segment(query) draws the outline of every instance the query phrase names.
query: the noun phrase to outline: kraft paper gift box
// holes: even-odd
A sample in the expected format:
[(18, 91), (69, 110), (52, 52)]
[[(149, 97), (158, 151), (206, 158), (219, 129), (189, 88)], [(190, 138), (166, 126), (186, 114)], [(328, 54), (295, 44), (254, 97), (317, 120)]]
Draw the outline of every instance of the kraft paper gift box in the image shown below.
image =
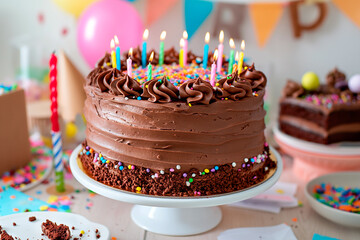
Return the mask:
[(25, 96), (24, 90), (18, 89), (2, 95), (0, 95), (0, 175), (9, 170), (14, 170), (25, 166), (31, 159), (29, 136), (27, 121)]

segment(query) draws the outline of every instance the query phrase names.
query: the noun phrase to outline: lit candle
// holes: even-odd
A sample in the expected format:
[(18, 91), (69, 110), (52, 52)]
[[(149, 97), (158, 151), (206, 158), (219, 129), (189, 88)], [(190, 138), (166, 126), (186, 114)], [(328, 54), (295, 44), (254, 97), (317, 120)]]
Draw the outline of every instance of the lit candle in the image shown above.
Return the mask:
[(159, 57), (159, 66), (162, 66), (164, 62), (164, 42), (166, 35), (166, 31), (163, 31), (160, 36), (160, 42)]
[(233, 39), (231, 38), (230, 37), (229, 44), (231, 48), (229, 58), (228, 70), (228, 74), (231, 74), (233, 69), (234, 59), (234, 54), (235, 44)]
[(111, 50), (111, 51), (112, 67), (115, 68), (117, 67), (116, 56), (114, 49), (115, 47), (114, 39), (112, 39), (110, 44)]
[(239, 53), (240, 52), (236, 51), (235, 59), (235, 63), (233, 64), (233, 68), (232, 72), (233, 72), (237, 71), (237, 67), (239, 55)]
[(114, 41), (116, 46), (115, 51), (116, 49), (116, 64), (117, 62), (116, 66), (118, 70), (121, 70), (121, 59), (120, 50), (118, 37), (115, 34), (114, 39)]
[(134, 49), (130, 48), (127, 61), (127, 73), (129, 77), (132, 77), (132, 58), (131, 60), (133, 50)]
[(146, 42), (148, 38), (149, 34), (149, 30), (147, 29), (146, 28), (143, 34), (143, 38), (142, 51), (142, 67), (145, 68), (146, 66), (147, 50), (147, 42)]
[(179, 63), (180, 67), (184, 67), (184, 59), (183, 61), (184, 57), (184, 50), (183, 48), (184, 44), (184, 40), (185, 39), (181, 38), (180, 43), (179, 59)]
[(221, 30), (219, 36), (218, 55), (219, 53), (217, 61), (217, 72), (221, 72), (222, 65), (223, 51), (224, 47), (223, 43), (224, 39), (224, 34), (223, 30)]
[(244, 54), (245, 46), (245, 42), (246, 41), (242, 40), (241, 45), (241, 51), (239, 55), (238, 68), (238, 74), (240, 74), (242, 70), (243, 64)]
[(149, 61), (147, 73), (147, 81), (151, 80), (152, 78), (152, 66), (151, 62), (152, 62), (154, 56), (154, 52), (152, 52), (149, 58)]
[(216, 65), (215, 63), (218, 56), (218, 50), (216, 49), (213, 56), (213, 64), (211, 66), (211, 71), (210, 84), (213, 86), (215, 86), (215, 81), (216, 69)]
[(183, 34), (184, 43), (183, 46), (183, 65), (185, 66), (187, 65), (187, 61), (188, 45), (188, 35), (187, 31), (184, 31)]
[(204, 54), (203, 57), (203, 68), (205, 69), (207, 68), (208, 56), (209, 46), (208, 44), (210, 40), (210, 34), (208, 31), (205, 36)]

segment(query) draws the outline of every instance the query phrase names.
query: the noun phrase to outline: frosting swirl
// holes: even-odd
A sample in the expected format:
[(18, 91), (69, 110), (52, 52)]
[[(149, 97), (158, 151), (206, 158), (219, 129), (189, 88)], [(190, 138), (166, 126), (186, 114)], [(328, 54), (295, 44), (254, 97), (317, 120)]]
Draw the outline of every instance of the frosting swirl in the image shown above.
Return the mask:
[(346, 81), (346, 77), (345, 74), (337, 70), (339, 69), (335, 68), (330, 72), (329, 72), (326, 78), (327, 85), (331, 86), (336, 88), (337, 83), (338, 84)]
[(102, 72), (97, 76), (96, 81), (96, 86), (100, 88), (101, 92), (105, 92), (109, 90), (110, 90), (111, 86), (110, 87), (111, 82), (118, 78), (123, 77), (124, 77), (124, 74), (122, 72), (115, 68), (113, 68)]
[(264, 73), (256, 70), (254, 64), (252, 64), (252, 65), (248, 67), (240, 73), (240, 78), (243, 79), (244, 79), (250, 82), (252, 89), (260, 90), (261, 89), (265, 88), (267, 81), (267, 79)]
[(214, 99), (214, 90), (210, 83), (207, 81), (202, 80), (200, 77), (195, 80), (190, 80), (186, 82), (181, 85), (179, 90), (181, 99), (182, 98), (186, 98), (187, 103), (194, 103), (209, 104), (212, 99)]
[(284, 88), (282, 94), (285, 97), (291, 97), (296, 98), (304, 94), (305, 92), (304, 88), (298, 83), (294, 81), (290, 80), (288, 80), (285, 87)]
[(250, 82), (243, 80), (239, 79), (236, 74), (232, 74), (231, 77), (224, 78), (219, 80), (217, 83), (216, 93), (215, 93), (217, 98), (225, 98), (227, 97), (233, 100), (240, 100), (240, 99), (245, 97), (246, 96), (251, 97), (252, 95), (252, 88)]
[(121, 95), (125, 97), (131, 96), (135, 96), (136, 97), (140, 96), (143, 91), (139, 83), (128, 75), (124, 75), (126, 76), (114, 79), (110, 84), (110, 91), (116, 95)]
[(148, 100), (148, 101), (153, 102), (159, 102), (163, 103), (166, 102), (170, 102), (175, 99), (178, 99), (178, 95), (179, 91), (165, 76), (161, 79), (153, 79), (145, 83), (144, 90), (143, 94), (141, 96), (149, 99)]

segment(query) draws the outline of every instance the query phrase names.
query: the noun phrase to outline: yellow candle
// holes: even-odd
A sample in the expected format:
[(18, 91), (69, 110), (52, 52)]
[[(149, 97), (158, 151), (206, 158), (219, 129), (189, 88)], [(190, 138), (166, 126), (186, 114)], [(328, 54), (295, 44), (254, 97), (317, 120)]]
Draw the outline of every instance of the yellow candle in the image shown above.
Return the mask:
[(245, 46), (245, 42), (246, 41), (242, 40), (241, 47), (241, 51), (239, 55), (238, 68), (238, 74), (240, 74), (242, 70), (243, 64), (244, 54)]
[(180, 42), (180, 46), (179, 59), (179, 63), (180, 67), (184, 67), (184, 51), (183, 46), (184, 48), (184, 43), (185, 43), (183, 38), (181, 38)]
[(112, 49), (111, 53), (112, 65), (113, 68), (116, 68), (117, 64), (116, 63), (116, 54), (114, 50), (115, 46), (114, 38), (113, 40), (112, 38), (110, 45), (111, 49)]

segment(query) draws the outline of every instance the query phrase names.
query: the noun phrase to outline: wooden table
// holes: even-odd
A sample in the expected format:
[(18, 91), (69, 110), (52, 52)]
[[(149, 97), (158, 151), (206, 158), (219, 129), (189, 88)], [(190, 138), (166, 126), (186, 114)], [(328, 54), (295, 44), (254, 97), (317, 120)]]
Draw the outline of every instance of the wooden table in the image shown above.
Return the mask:
[[(106, 226), (110, 229), (111, 235), (117, 239), (162, 240), (180, 240), (184, 239), (191, 240), (199, 240), (216, 239), (220, 233), (230, 228), (270, 226), (285, 223), (291, 226), (296, 236), (299, 240), (308, 239), (312, 239), (313, 234), (315, 233), (341, 239), (352, 240), (360, 239), (360, 229), (348, 228), (337, 225), (323, 218), (312, 210), (305, 198), (304, 191), (304, 184), (292, 174), (291, 167), (291, 161), (285, 159), (284, 163), (285, 167), (280, 181), (293, 182), (298, 184), (297, 197), (304, 205), (300, 207), (284, 209), (278, 214), (269, 213), (260, 211), (248, 210), (230, 206), (221, 206), (223, 213), (223, 218), (220, 224), (214, 229), (201, 235), (185, 237), (174, 237), (164, 236), (145, 231), (133, 223), (130, 217), (130, 212), (133, 204), (124, 203), (113, 200), (97, 195), (91, 199), (93, 206), (89, 210), (85, 208), (88, 196), (88, 192), (84, 191), (72, 194), (75, 198), (71, 207), (72, 212), (80, 214), (92, 221), (100, 223)], [(26, 193), (46, 201), (49, 196), (44, 192), (49, 185), (40, 184), (40, 185), (27, 191)], [(78, 189), (84, 189), (74, 178), (66, 182)], [(44, 193), (36, 194), (40, 189)]]

